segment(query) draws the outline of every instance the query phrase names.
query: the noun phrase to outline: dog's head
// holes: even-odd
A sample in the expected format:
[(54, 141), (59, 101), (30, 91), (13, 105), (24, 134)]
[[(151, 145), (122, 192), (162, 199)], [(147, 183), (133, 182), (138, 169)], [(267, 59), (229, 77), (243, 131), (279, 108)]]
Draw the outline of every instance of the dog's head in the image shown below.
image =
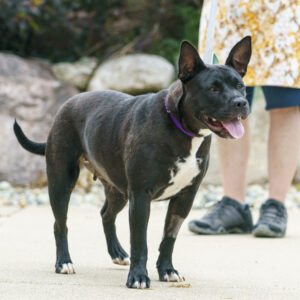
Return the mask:
[(168, 104), (176, 111), (180, 117), (185, 116), (192, 128), (208, 128), (221, 137), (228, 138), (240, 138), (245, 131), (239, 119), (246, 119), (250, 111), (248, 102), (245, 97), (246, 95), (245, 87), (242, 78), (246, 73), (248, 64), (251, 56), (251, 37), (247, 36), (235, 45), (230, 52), (225, 65), (206, 65), (201, 59), (196, 49), (189, 43), (185, 41), (181, 45), (181, 50), (179, 60), (179, 67), (178, 80), (171, 86), (168, 95)]

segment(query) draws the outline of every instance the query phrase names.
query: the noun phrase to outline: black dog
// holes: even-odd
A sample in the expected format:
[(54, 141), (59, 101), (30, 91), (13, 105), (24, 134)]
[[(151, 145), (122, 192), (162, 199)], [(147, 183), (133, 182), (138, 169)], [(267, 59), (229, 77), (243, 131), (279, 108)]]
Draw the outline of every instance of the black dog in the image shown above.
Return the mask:
[(192, 45), (187, 42), (182, 42), (179, 63), (179, 78), (169, 89), (153, 94), (133, 96), (113, 91), (102, 91), (82, 93), (73, 97), (64, 104), (57, 115), (46, 143), (35, 143), (26, 138), (18, 124), (14, 124), (15, 133), (21, 145), (27, 150), (35, 154), (46, 155), (48, 182), (50, 201), (55, 218), (54, 231), (57, 249), (56, 273), (75, 273), (68, 249), (66, 220), (70, 195), (78, 177), (80, 168), (80, 160), (84, 159), (88, 167), (101, 181), (105, 187), (106, 200), (101, 213), (109, 254), (115, 263), (126, 265), (130, 263), (128, 254), (123, 250), (116, 236), (115, 222), (116, 216), (129, 200), (130, 237), (131, 247), (131, 265), (126, 285), (131, 288), (149, 288), (150, 280), (147, 275), (147, 228), (151, 201), (170, 199), (165, 225), (163, 238), (159, 248), (160, 254), (156, 263), (160, 281), (181, 281), (185, 279), (174, 269), (172, 262), (172, 253), (177, 234), (182, 223), (189, 213), (196, 193), (208, 166), (211, 131), (224, 138), (237, 138), (243, 135), (243, 127), (240, 122), (240, 118), (246, 118), (249, 113), (249, 107), (245, 95), (245, 87), (241, 77), (245, 74), (251, 54), (251, 37), (246, 37), (236, 44), (230, 53), (225, 65), (205, 65)]

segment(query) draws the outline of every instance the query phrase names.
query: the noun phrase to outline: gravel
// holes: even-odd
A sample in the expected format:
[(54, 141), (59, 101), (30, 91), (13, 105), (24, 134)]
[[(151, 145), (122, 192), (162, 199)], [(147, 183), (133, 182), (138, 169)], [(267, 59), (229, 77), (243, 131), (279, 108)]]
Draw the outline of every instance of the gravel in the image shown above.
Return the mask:
[[(13, 206), (23, 208), (29, 205), (48, 205), (49, 203), (48, 191), (47, 187), (39, 188), (12, 187), (7, 181), (2, 181), (0, 184), (0, 206)], [(105, 199), (103, 187), (99, 184), (93, 184), (88, 193), (85, 189), (76, 188), (73, 192), (71, 196), (70, 204), (77, 206), (94, 206), (101, 207)], [(206, 186), (201, 186), (196, 196), (194, 203), (194, 208), (206, 208), (211, 206), (221, 199), (222, 195), (222, 186), (208, 185)], [(246, 201), (251, 207), (258, 208), (266, 200), (268, 195), (267, 186), (254, 184), (247, 187)], [(299, 186), (292, 186), (289, 190), (286, 201), (286, 206), (289, 208), (300, 207), (300, 187)], [(161, 201), (159, 205), (165, 206), (169, 202)]]
[[(11, 186), (9, 182), (3, 181), (0, 184), (0, 205), (25, 207), (29, 205), (49, 205), (48, 187), (38, 188), (33, 188), (15, 187)], [(101, 206), (103, 203), (105, 198), (103, 189), (100, 184), (96, 184), (91, 187), (89, 192), (87, 192), (83, 189), (78, 188), (71, 194), (70, 204), (78, 206), (80, 205), (85, 206)]]

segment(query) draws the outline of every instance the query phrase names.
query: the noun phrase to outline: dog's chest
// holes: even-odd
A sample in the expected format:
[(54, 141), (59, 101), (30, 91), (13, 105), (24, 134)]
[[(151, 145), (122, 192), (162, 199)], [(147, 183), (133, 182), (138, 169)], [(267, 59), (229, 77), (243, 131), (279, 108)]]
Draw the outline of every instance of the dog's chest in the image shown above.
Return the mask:
[(183, 158), (178, 158), (175, 164), (170, 170), (170, 179), (168, 185), (160, 196), (153, 200), (162, 200), (167, 199), (176, 194), (185, 187), (192, 184), (195, 177), (201, 172), (202, 160), (201, 155), (200, 157), (196, 157), (197, 152), (199, 148), (204, 140), (204, 137), (200, 137), (198, 138), (193, 138), (190, 153), (187, 157)]

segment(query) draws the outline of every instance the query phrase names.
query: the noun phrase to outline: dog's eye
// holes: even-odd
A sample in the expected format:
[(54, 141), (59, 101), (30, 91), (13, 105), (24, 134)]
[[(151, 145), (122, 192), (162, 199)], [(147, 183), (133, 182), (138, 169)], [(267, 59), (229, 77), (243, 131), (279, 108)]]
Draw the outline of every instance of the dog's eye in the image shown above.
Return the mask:
[(237, 89), (240, 89), (244, 87), (241, 83), (237, 83), (236, 86)]
[(216, 92), (220, 92), (220, 88), (216, 87), (217, 86), (213, 86), (209, 88), (209, 91)]

